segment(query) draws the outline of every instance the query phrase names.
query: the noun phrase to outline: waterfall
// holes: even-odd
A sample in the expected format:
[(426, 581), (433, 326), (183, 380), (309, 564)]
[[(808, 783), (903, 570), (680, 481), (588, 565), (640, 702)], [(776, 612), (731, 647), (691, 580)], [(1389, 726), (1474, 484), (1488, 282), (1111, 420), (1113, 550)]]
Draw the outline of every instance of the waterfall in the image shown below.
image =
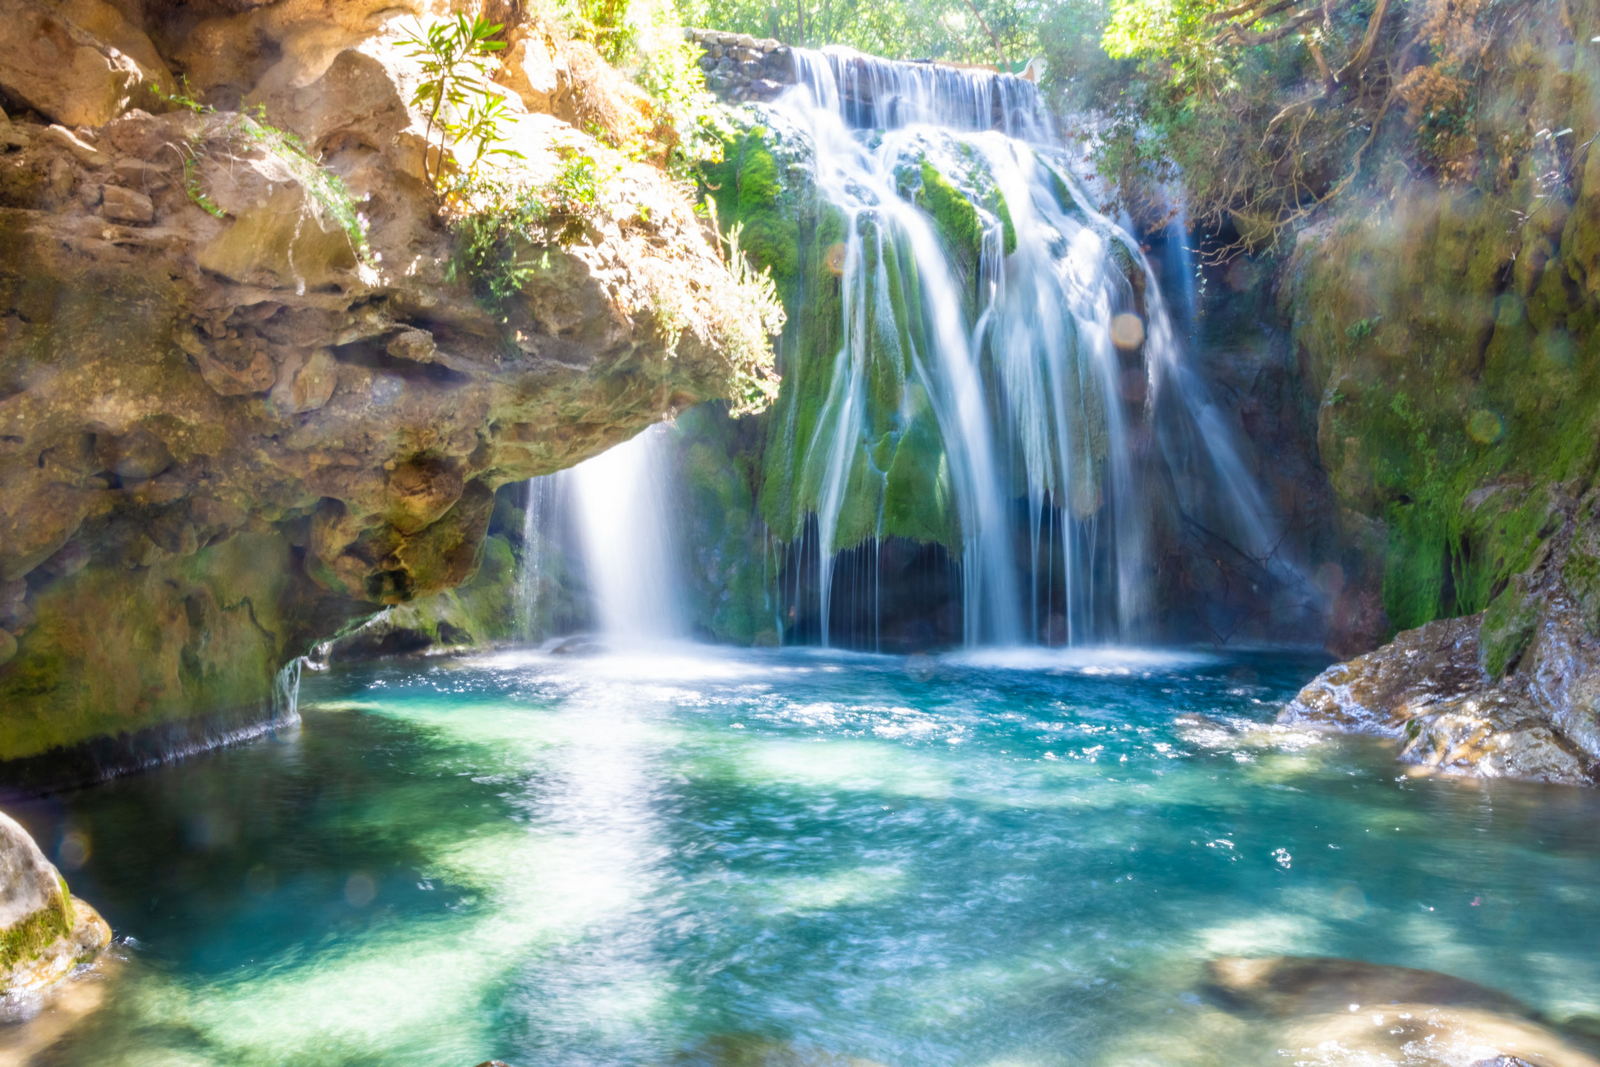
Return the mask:
[(514, 602), (520, 624), (517, 635), (524, 639), (532, 639), (541, 632), (541, 598), (547, 574), (550, 551), (551, 527), (555, 517), (554, 503), (558, 479), (554, 476), (530, 478), (526, 483), (525, 507), (522, 534), (522, 558), (518, 573)]
[(573, 468), (569, 475), (591, 595), (601, 633), (614, 641), (633, 644), (683, 637), (686, 632), (664, 488), (666, 428), (659, 425)]
[(614, 645), (635, 646), (683, 638), (689, 634), (668, 505), (667, 427), (658, 425), (570, 469), (529, 480), (517, 596), (528, 637), (541, 632), (540, 600), (555, 558), (571, 558), (583, 569), (588, 596), (588, 613), (601, 636)]
[[(762, 502), (795, 521), (774, 535), (786, 562), (770, 579), (808, 613), (788, 636), (880, 646), (884, 619), (916, 615), (929, 644), (959, 628), (966, 645), (1087, 644), (1157, 638), (1157, 578), (1179, 538), (1229, 547), (1274, 575), (1282, 530), (1251, 473), (1250, 454), (1186, 357), (1187, 340), (1137, 239), (1093, 206), (1031, 83), (1005, 74), (879, 59), (832, 47), (794, 51), (796, 85), (757, 114), (768, 164), (798, 198), (764, 220), (799, 266), (780, 358), (784, 389), (762, 432), (760, 450)], [(673, 430), (658, 426), (575, 468), (529, 482), (518, 598), (531, 637), (590, 624), (612, 644), (636, 645), (715, 630), (685, 606), (694, 583), (678, 572), (695, 554), (673, 546), (674, 492), (704, 508), (726, 505), (702, 483), (674, 484)], [(1182, 286), (1193, 273), (1179, 235), (1166, 273)], [(1175, 303), (1184, 326), (1194, 314), (1193, 292), (1180, 290)], [(885, 557), (898, 569), (895, 599), (881, 581)]]
[[(958, 523), (964, 635), (967, 644), (1072, 643), (1139, 638), (1152, 614), (1151, 514), (1171, 495), (1153, 468), (1161, 460), (1190, 472), (1177, 506), (1222, 514), (1248, 553), (1271, 553), (1279, 536), (1229, 427), (1188, 367), (1154, 273), (1134, 238), (1095, 209), (1075, 180), (1032, 84), (1008, 75), (878, 59), (840, 48), (795, 52), (797, 84), (762, 114), (782, 137), (802, 145), (818, 197), (843, 218), (842, 254), (836, 254), (842, 327), (819, 412), (787, 415), (802, 458), (801, 507), (815, 514), (815, 537), (799, 536), (793, 550), (816, 552), (821, 640), (830, 643), (836, 562), (845, 550), (898, 533), (882, 504), (872, 529), (862, 530), (861, 486), (878, 485), (884, 501), (895, 493), (893, 460), (928, 418), (940, 449), (939, 475)], [(982, 227), (974, 262), (962, 262), (958, 228), (938, 217), (941, 188), (958, 188)], [(900, 376), (899, 390), (887, 399), (881, 383), (889, 367)]]

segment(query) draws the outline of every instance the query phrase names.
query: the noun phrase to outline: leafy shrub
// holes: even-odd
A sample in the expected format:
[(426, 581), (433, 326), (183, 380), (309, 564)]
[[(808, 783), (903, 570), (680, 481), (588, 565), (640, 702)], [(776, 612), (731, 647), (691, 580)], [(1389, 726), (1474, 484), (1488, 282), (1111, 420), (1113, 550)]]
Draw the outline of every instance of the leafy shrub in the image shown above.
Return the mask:
[(424, 173), (429, 183), (442, 192), (445, 186), (446, 149), (452, 141), (467, 149), (465, 176), (469, 184), (479, 179), (482, 164), (488, 157), (521, 158), (520, 153), (504, 146), (504, 125), (510, 117), (504, 96), (491, 87), (488, 77), (495, 54), (505, 49), (505, 42), (495, 39), (505, 27), (480, 17), (471, 19), (460, 13), (455, 17), (409, 32), (404, 40), (411, 48), (409, 56), (420, 60), (424, 77), (412, 96), (412, 105), (426, 111)]

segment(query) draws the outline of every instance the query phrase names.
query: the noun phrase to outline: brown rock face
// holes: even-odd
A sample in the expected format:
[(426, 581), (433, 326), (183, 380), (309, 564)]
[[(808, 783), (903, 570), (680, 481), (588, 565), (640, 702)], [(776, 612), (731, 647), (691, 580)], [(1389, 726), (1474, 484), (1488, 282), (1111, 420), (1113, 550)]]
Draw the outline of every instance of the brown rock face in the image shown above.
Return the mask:
[[(424, 121), (407, 106), (418, 73), (393, 27), (393, 6), (353, 4), (196, 5), (192, 34), (160, 23), (127, 47), (87, 30), (92, 0), (62, 6), (5, 0), (32, 18), (76, 19), (55, 35), (68, 47), (158, 59), (148, 41), (206, 42), (207, 63), (189, 67), (265, 111), (146, 114), (119, 98), (88, 115), (48, 101), (45, 73), (0, 62), (0, 84), (51, 118), (99, 127), (72, 131), (13, 122), (0, 149), (0, 762), (112, 735), (127, 737), (213, 713), (260, 713), (278, 667), (354, 616), (459, 584), (474, 572), (498, 486), (575, 463), (690, 403), (727, 395), (753, 350), (771, 352), (682, 190), (655, 167), (629, 161), (558, 119), (513, 107), (508, 134), (523, 157), (502, 179), (538, 187), (576, 150), (617, 167), (583, 224), (524, 251), (539, 266), (491, 310), (451, 265), (457, 242), (421, 172)], [(278, 130), (293, 130), (310, 155), (297, 154)], [(80, 101), (87, 90), (65, 84), (62, 100)]]
[(0, 87), (51, 120), (70, 126), (98, 126), (123, 113), (138, 92), (152, 85), (170, 91), (174, 81), (149, 38), (112, 5), (98, 0), (0, 0), (0, 22), (6, 29), (0, 36)]

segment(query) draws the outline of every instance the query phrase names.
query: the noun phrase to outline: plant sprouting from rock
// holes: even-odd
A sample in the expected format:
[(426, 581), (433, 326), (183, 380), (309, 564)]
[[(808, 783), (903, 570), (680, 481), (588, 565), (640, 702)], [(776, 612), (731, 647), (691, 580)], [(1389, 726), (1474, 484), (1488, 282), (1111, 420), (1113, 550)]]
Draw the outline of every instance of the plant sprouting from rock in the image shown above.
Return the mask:
[(424, 176), (436, 190), (445, 191), (445, 150), (451, 140), (465, 147), (467, 157), (465, 173), (469, 183), (478, 179), (483, 162), (490, 157), (521, 158), (521, 154), (505, 146), (505, 126), (510, 116), (505, 100), (492, 86), (488, 76), (496, 54), (506, 48), (505, 42), (497, 39), (504, 25), (461, 14), (407, 34), (403, 42), (411, 46), (410, 56), (421, 61), (423, 79), (412, 96), (412, 105), (426, 111)]
[(222, 149), (256, 149), (271, 157), (304, 190), (319, 222), (330, 222), (344, 233), (358, 259), (366, 263), (370, 255), (365, 225), (342, 178), (319, 161), (307, 144), (295, 134), (269, 122), (263, 105), (257, 104), (237, 113), (221, 112), (195, 98), (184, 80), (173, 94), (152, 87), (151, 92), (164, 103), (202, 116), (215, 117), (215, 122), (189, 136), (178, 152), (182, 159), (185, 192), (193, 202), (215, 218), (227, 218), (227, 212), (208, 194), (201, 176), (201, 159)]

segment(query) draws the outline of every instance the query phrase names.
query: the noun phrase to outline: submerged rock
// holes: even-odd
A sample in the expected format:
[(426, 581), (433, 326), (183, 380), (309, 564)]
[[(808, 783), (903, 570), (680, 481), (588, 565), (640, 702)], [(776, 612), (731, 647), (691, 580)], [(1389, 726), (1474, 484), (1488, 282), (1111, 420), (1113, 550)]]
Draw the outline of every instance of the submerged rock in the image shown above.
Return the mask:
[(93, 959), (111, 940), (109, 926), (90, 905), (72, 896), (59, 872), (45, 857), (28, 833), (8, 816), (0, 812), (0, 998), (11, 998), (38, 992), (70, 974), (76, 967)]
[(1207, 963), (1207, 991), (1234, 1009), (1265, 1018), (1273, 1048), (1294, 1052), (1297, 1062), (1435, 1065), (1524, 1063), (1541, 1067), (1600, 1067), (1600, 1060), (1572, 1039), (1543, 1024), (1531, 1010), (1512, 997), (1465, 980), (1435, 972), (1336, 958), (1294, 957), (1224, 957)]
[(883, 1067), (876, 1062), (807, 1047), (781, 1040), (746, 1034), (724, 1034), (711, 1037), (691, 1049), (680, 1053), (671, 1060), (672, 1067)]

